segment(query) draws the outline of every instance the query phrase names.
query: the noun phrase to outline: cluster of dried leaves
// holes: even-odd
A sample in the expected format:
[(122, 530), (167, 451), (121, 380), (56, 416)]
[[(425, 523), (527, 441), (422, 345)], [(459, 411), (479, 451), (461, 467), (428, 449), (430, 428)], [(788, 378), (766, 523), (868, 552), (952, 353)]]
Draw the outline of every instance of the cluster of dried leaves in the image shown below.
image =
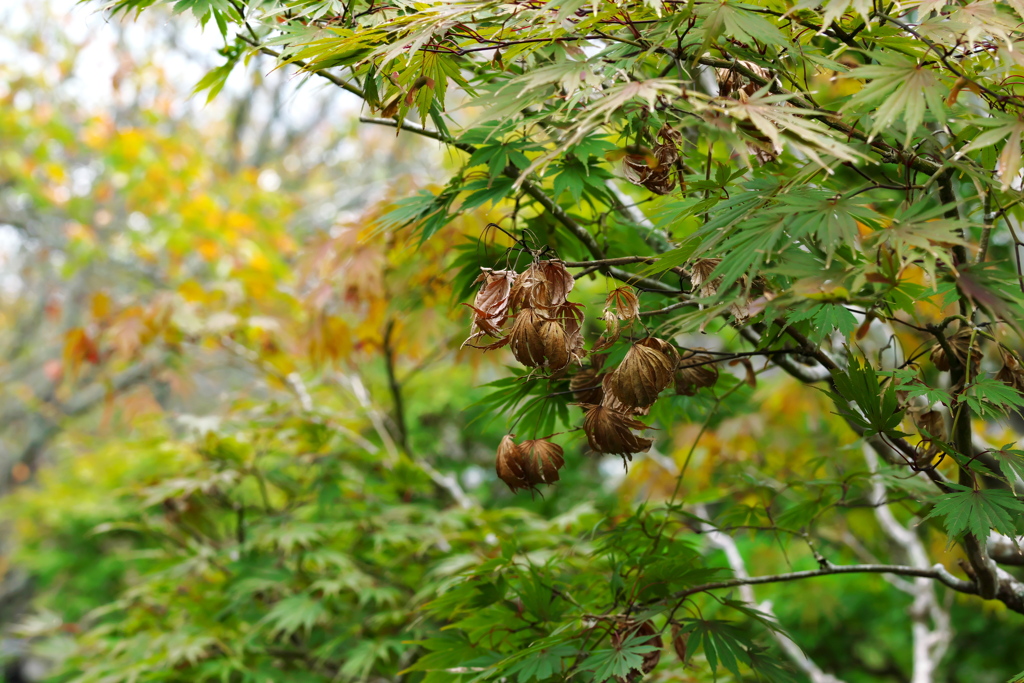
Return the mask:
[[(472, 332), (465, 345), (482, 336), (488, 336), (498, 339), (493, 344), (477, 347), (489, 350), (509, 345), (516, 359), (527, 367), (548, 369), (553, 372), (561, 372), (573, 361), (579, 361), (583, 355), (582, 327), (584, 319), (583, 306), (566, 300), (576, 282), (560, 260), (536, 260), (521, 274), (514, 271), (484, 269), (476, 282), (484, 282), (472, 306), (474, 316)], [(506, 333), (505, 326), (511, 316), (513, 321), (510, 330)]]
[(670, 194), (680, 184), (678, 167), (679, 157), (678, 145), (681, 140), (681, 134), (667, 125), (657, 132), (658, 144), (652, 149), (640, 146), (627, 148), (623, 160), (623, 173), (627, 180), (636, 185), (642, 186), (654, 193), (662, 195)]
[[(764, 278), (759, 276), (752, 281), (743, 276), (739, 283), (742, 291), (748, 293), (749, 297), (739, 297), (730, 304), (730, 310), (738, 323), (742, 323), (761, 310), (766, 302), (774, 298), (774, 294), (768, 290), (767, 283)], [(710, 277), (722, 260), (719, 258), (700, 258), (693, 261), (688, 268), (692, 289), (702, 298), (709, 298), (717, 294), (721, 281), (720, 277)]]
[(518, 445), (514, 441), (514, 435), (506, 435), (499, 444), (496, 460), (496, 470), (499, 478), (509, 486), (513, 493), (520, 489), (535, 489), (538, 484), (551, 484), (559, 479), (558, 471), (564, 465), (563, 448), (545, 439), (527, 440)]
[[(716, 68), (716, 74), (720, 97), (730, 97), (744, 101), (755, 94), (763, 86), (757, 82), (752, 80), (737, 68)], [(749, 131), (756, 140), (747, 142), (748, 151), (753, 154), (759, 163), (764, 164), (775, 161), (778, 156), (778, 151), (772, 144), (770, 140), (753, 127)], [(736, 64), (747, 72), (751, 73), (767, 82), (771, 81), (772, 77), (769, 71), (754, 63), (742, 60), (738, 60)]]
[[(647, 414), (661, 393), (673, 383), (678, 394), (692, 396), (701, 388), (713, 386), (719, 377), (715, 358), (699, 348), (681, 355), (672, 343), (649, 335), (633, 342), (619, 366), (607, 372), (603, 367), (607, 356), (599, 353), (618, 340), (623, 323), (630, 325), (640, 317), (639, 303), (633, 289), (624, 286), (609, 293), (603, 315), (608, 329), (594, 346), (589, 365), (570, 376), (569, 385), (577, 404), (584, 410), (583, 427), (590, 449), (596, 453), (617, 454), (629, 461), (634, 453), (648, 451), (653, 441), (639, 434), (650, 427), (636, 417)], [(483, 283), (472, 306), (474, 316), (472, 333), (466, 344), (486, 335), (498, 341), (474, 348), (495, 349), (508, 345), (516, 359), (528, 368), (545, 369), (557, 378), (573, 362), (581, 365), (586, 354), (582, 332), (583, 306), (567, 301), (575, 281), (562, 262), (555, 260), (535, 260), (524, 272), (484, 269), (477, 281)], [(498, 449), (496, 461), (497, 475), (514, 491), (558, 481), (558, 471), (564, 464), (562, 449), (544, 438), (516, 444), (511, 436), (505, 436)]]
[[(962, 366), (968, 365), (975, 374), (982, 359), (982, 354), (979, 343), (972, 330), (964, 328), (946, 340), (946, 345), (955, 357), (958, 364)], [(949, 371), (951, 367), (950, 359), (946, 351), (941, 344), (937, 343), (930, 349), (930, 357), (934, 365), (941, 371)]]

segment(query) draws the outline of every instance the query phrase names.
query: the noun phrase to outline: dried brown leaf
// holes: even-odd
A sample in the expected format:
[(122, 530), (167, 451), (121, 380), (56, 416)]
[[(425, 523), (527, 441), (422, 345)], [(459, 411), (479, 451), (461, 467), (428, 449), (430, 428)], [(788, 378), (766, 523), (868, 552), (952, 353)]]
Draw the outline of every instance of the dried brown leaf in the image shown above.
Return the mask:
[(718, 380), (719, 374), (715, 357), (705, 353), (706, 349), (702, 348), (697, 348), (683, 354), (675, 374), (675, 390), (677, 394), (691, 396), (695, 395), (699, 389), (714, 386)]
[(499, 478), (508, 485), (514, 494), (518, 489), (532, 488), (526, 471), (522, 447), (514, 443), (514, 435), (505, 435), (499, 445), (496, 456), (496, 471)]
[(568, 295), (574, 287), (575, 281), (562, 262), (555, 260), (535, 261), (517, 278), (511, 289), (510, 300), (513, 310), (519, 310), (523, 308), (548, 309), (556, 308), (565, 304)]
[(563, 449), (558, 445), (543, 439), (524, 441), (520, 446), (523, 457), (524, 468), (527, 479), (532, 486), (542, 483), (549, 484), (559, 480), (558, 470), (564, 466)]
[[(732, 68), (717, 68), (716, 72), (719, 88), (719, 95), (723, 97), (729, 97), (735, 93), (742, 93), (748, 96), (754, 95), (762, 86)], [(752, 62), (741, 60), (736, 62), (763, 79), (770, 80), (772, 75), (764, 68)]]
[(675, 369), (679, 359), (678, 353), (672, 345), (660, 339), (649, 337), (637, 342), (630, 348), (619, 367), (612, 373), (610, 384), (611, 391), (617, 399), (627, 406), (634, 407), (646, 407), (654, 403), (661, 391), (672, 382)]
[(646, 451), (651, 447), (653, 440), (637, 436), (632, 430), (647, 429), (647, 425), (640, 421), (602, 405), (585, 405), (586, 412), (583, 425), (591, 450), (600, 453), (618, 454), (631, 460), (631, 454)]
[(604, 375), (602, 383), (603, 394), (602, 405), (618, 412), (628, 415), (649, 415), (651, 406), (635, 407), (628, 406), (620, 401), (615, 395), (611, 388), (612, 377), (613, 373), (608, 373)]
[(528, 367), (541, 367), (545, 362), (545, 346), (540, 327), (544, 321), (534, 309), (527, 308), (517, 312), (509, 337), (513, 354), (518, 361)]
[(673, 648), (677, 656), (682, 664), (686, 664), (687, 660), (687, 643), (689, 636), (689, 632), (681, 633), (678, 626), (673, 626), (672, 631), (673, 636), (672, 641)]
[(586, 368), (575, 374), (570, 379), (569, 387), (573, 394), (574, 400), (579, 403), (598, 404), (602, 402), (604, 394), (602, 387), (602, 381), (606, 377), (594, 368)]
[(933, 410), (929, 410), (919, 415), (916, 420), (917, 427), (925, 441), (929, 442), (936, 439), (941, 440), (945, 439), (945, 424), (943, 414), (939, 411)]
[(569, 338), (561, 322), (554, 320), (544, 320), (540, 323), (539, 331), (543, 347), (543, 354), (546, 365), (552, 370), (557, 371), (567, 367), (572, 357)]
[(631, 321), (637, 319), (640, 311), (638, 298), (633, 287), (625, 286), (614, 289), (610, 292), (606, 299), (604, 313), (605, 318), (610, 314), (615, 315), (617, 319), (625, 321)]
[(1008, 386), (1020, 392), (1024, 392), (1024, 370), (1014, 355), (1005, 351), (1002, 351), (1003, 366), (997, 374), (996, 379), (1003, 382)]
[(483, 282), (472, 305), (464, 304), (474, 311), (474, 318), (471, 329), (471, 335), (463, 345), (474, 339), (485, 335), (497, 338), (502, 336), (502, 329), (508, 318), (511, 289), (516, 277), (515, 271), (503, 270), (497, 271), (482, 267), (482, 272), (475, 282)]
[(692, 288), (702, 297), (710, 297), (717, 293), (720, 278), (709, 280), (711, 274), (722, 260), (715, 258), (696, 259), (690, 266), (689, 270)]
[[(973, 333), (972, 329), (964, 328), (946, 339), (947, 344), (961, 365), (968, 362), (968, 349), (971, 345), (971, 340)], [(941, 344), (937, 343), (931, 347), (930, 356), (934, 365), (941, 371), (948, 371), (951, 366), (946, 353)], [(970, 351), (970, 366), (972, 374), (977, 374), (982, 355), (977, 339)]]

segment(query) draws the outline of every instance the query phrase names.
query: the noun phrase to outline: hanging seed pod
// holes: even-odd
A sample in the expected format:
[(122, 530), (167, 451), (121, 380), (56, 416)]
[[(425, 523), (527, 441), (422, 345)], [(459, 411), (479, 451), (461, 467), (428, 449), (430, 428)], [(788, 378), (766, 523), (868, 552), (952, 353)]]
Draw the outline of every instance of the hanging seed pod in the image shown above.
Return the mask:
[(648, 450), (653, 443), (651, 439), (640, 437), (633, 433), (633, 429), (647, 429), (648, 425), (604, 406), (594, 405), (587, 405), (583, 426), (590, 448), (596, 452), (622, 455), (625, 459), (631, 459), (632, 454)]
[(719, 277), (709, 281), (709, 277), (722, 260), (718, 258), (696, 259), (690, 266), (689, 270), (692, 289), (697, 292), (700, 297), (709, 297), (715, 295), (718, 291)]
[(474, 310), (474, 318), (471, 328), (471, 335), (463, 344), (484, 335), (496, 338), (502, 336), (502, 329), (508, 319), (510, 291), (516, 276), (515, 271), (482, 268), (482, 272), (475, 282), (483, 282), (472, 305), (464, 304)]
[(524, 455), (521, 446), (514, 443), (514, 435), (506, 435), (499, 444), (496, 457), (496, 471), (499, 478), (508, 485), (513, 494), (519, 489), (532, 488), (525, 467)]
[(533, 309), (527, 308), (517, 312), (509, 337), (513, 354), (519, 362), (528, 367), (541, 367), (545, 361), (545, 344), (541, 332), (540, 326), (543, 320)]
[(624, 404), (631, 407), (645, 407), (653, 404), (660, 392), (672, 382), (674, 372), (679, 360), (678, 353), (673, 346), (660, 339), (649, 337), (635, 343), (627, 353), (619, 367), (613, 372), (610, 387), (616, 398)]
[(532, 487), (541, 483), (550, 484), (559, 480), (558, 470), (564, 466), (563, 450), (560, 446), (543, 439), (524, 441), (519, 447), (523, 455), (523, 462), (526, 478)]
[[(971, 347), (972, 330), (964, 328), (945, 340), (947, 344), (961, 365), (966, 364), (968, 360), (968, 348)], [(946, 353), (941, 344), (936, 343), (931, 349), (930, 354), (933, 363), (940, 371), (949, 371), (951, 366)], [(970, 366), (972, 375), (977, 373), (982, 356), (979, 344), (976, 339), (974, 344), (970, 351)]]
[(1001, 353), (1003, 361), (1003, 366), (997, 374), (996, 379), (1019, 392), (1024, 392), (1024, 370), (1013, 354), (1004, 351)]
[(684, 353), (675, 372), (675, 390), (678, 395), (694, 396), (699, 389), (714, 386), (718, 380), (719, 372), (713, 356), (703, 353), (706, 349), (698, 348)]
[(577, 373), (570, 378), (569, 388), (573, 393), (574, 402), (589, 404), (600, 404), (604, 396), (604, 392), (602, 388), (602, 381), (606, 376), (594, 368), (586, 368)]

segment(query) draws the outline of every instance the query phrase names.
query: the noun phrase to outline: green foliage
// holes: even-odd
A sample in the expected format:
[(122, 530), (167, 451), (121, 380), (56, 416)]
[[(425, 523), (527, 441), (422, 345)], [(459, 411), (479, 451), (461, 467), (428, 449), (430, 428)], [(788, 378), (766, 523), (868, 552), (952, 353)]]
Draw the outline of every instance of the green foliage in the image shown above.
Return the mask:
[(1000, 533), (1013, 536), (1017, 535), (1014, 514), (1024, 511), (1024, 506), (1012, 493), (1002, 490), (973, 490), (966, 487), (950, 484), (956, 491), (938, 497), (929, 517), (936, 516), (943, 518), (945, 527), (952, 538), (961, 538), (968, 532), (979, 538), (987, 538), (989, 530), (993, 529)]
[[(107, 242), (68, 239), (71, 271), (87, 273), (115, 250), (145, 265), (171, 255), (153, 288), (186, 303), (153, 308), (131, 324), (161, 339), (146, 345), (100, 316), (62, 332), (61, 368), (115, 373), (154, 348), (175, 355), (164, 376), (201, 377), (192, 347), (229, 349), (258, 369), (252, 377), (202, 384), (233, 398), (189, 412), (219, 417), (202, 437), (157, 419), (138, 434), (67, 444), (31, 488), (7, 498), (22, 544), (18, 562), (41, 582), (35, 605), (76, 626), (57, 681), (469, 681), (800, 680), (819, 668), (852, 683), (927, 679), (942, 670), (950, 681), (1002, 680), (1020, 666), (1000, 644), (1019, 642), (1024, 582), (991, 531), (1017, 541), (1024, 504), (1024, 462), (1012, 425), (1024, 408), (1021, 330), (1024, 284), (1020, 263), (1024, 10), (1018, 2), (872, 3), (593, 1), (503, 4), (485, 0), (373, 3), (333, 0), (117, 0), (106, 8), (125, 17), (167, 9), (219, 27), (222, 57), (195, 89), (224, 99), (229, 77), (260, 57), (360, 98), (364, 123), (432, 146), (415, 148), (419, 174), (398, 163), (380, 173), (394, 190), (330, 225), (305, 226), (301, 206), (326, 200), (333, 222), (338, 194), (256, 193), (231, 165), (207, 173), (198, 149), (149, 133), (144, 145), (123, 129), (76, 149), (128, 174), (126, 211), (149, 211), (154, 229)], [(78, 128), (30, 118), (9, 107), (1, 115), (20, 151), (0, 158), (20, 205), (85, 226), (98, 221), (85, 200), (54, 201)], [(357, 166), (327, 183), (341, 189), (383, 162), (364, 143)], [(20, 394), (58, 416), (71, 387), (55, 398), (26, 382)], [(557, 440), (557, 459), (522, 458), (524, 440)], [(49, 500), (92, 483), (95, 491), (44, 516)], [(332, 145), (310, 134), (301, 158), (317, 158)], [(67, 635), (53, 624), (23, 636), (49, 643)], [(96, 482), (75, 461), (112, 467), (109, 479)], [(57, 145), (35, 142), (40, 123)], [(52, 377), (53, 364), (28, 372)]]

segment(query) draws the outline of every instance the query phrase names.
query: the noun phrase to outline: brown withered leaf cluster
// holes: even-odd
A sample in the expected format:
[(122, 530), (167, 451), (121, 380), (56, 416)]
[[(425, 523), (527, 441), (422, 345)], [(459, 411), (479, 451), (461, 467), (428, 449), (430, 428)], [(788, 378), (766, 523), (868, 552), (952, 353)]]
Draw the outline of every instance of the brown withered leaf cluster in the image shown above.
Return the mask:
[[(651, 336), (635, 342), (618, 367), (613, 371), (603, 376), (599, 403), (580, 403), (585, 411), (583, 427), (591, 449), (597, 453), (617, 454), (630, 461), (632, 454), (647, 451), (653, 443), (651, 439), (640, 436), (635, 432), (650, 428), (634, 416), (647, 414), (660, 393), (673, 381), (679, 357), (675, 347), (663, 340)], [(599, 398), (595, 391), (587, 397)]]
[[(509, 345), (516, 359), (525, 366), (558, 372), (584, 356), (582, 329), (584, 319), (583, 306), (566, 300), (576, 281), (559, 260), (536, 260), (522, 273), (484, 269), (478, 281), (484, 282), (472, 307), (474, 311), (473, 333), (464, 345), (483, 335), (497, 338), (496, 342), (479, 348), (490, 350)], [(510, 329), (506, 334), (505, 326), (511, 316), (513, 321)]]
[(520, 489), (535, 489), (538, 484), (550, 484), (559, 480), (558, 470), (564, 466), (563, 448), (545, 439), (527, 440), (518, 445), (514, 441), (514, 435), (506, 435), (499, 444), (496, 456), (496, 471), (499, 478), (508, 485), (513, 493)]
[(639, 318), (639, 301), (634, 288), (627, 286), (614, 289), (607, 295), (602, 317), (606, 324), (606, 331), (594, 345), (593, 350), (598, 351), (608, 348), (618, 340), (621, 331), (620, 322), (631, 323)]
[[(690, 394), (715, 383), (719, 373), (709, 355), (690, 351), (681, 366), (679, 351), (669, 341), (650, 336), (634, 341), (617, 368), (605, 370), (606, 355), (591, 352), (590, 368), (582, 368), (568, 379), (575, 403), (584, 409), (583, 427), (589, 446), (596, 453), (621, 455), (627, 462), (636, 453), (649, 450), (653, 442), (641, 433), (650, 428), (636, 416), (649, 414), (651, 406), (673, 381), (678, 392)], [(572, 363), (580, 363), (586, 355), (582, 331), (584, 316), (582, 306), (567, 300), (575, 281), (560, 260), (535, 260), (524, 272), (484, 269), (478, 280), (482, 284), (472, 307), (474, 314), (472, 334), (466, 343), (487, 335), (498, 341), (474, 348), (495, 349), (508, 345), (515, 358), (527, 368), (544, 368), (557, 377)], [(544, 439), (515, 443), (513, 436), (505, 436), (496, 451), (496, 472), (513, 492), (555, 482), (564, 463), (562, 448)], [(604, 314), (610, 328), (601, 339), (606, 346), (618, 339), (620, 322), (631, 323), (640, 317), (639, 302), (634, 288), (624, 287), (613, 290), (607, 297)], [(701, 270), (699, 264), (695, 272), (711, 273), (712, 264)], [(694, 286), (702, 284), (697, 274)], [(599, 341), (594, 351), (604, 348)]]
[(482, 336), (497, 338), (502, 337), (502, 329), (509, 317), (509, 312), (511, 288), (516, 278), (516, 272), (509, 270), (494, 270), (482, 267), (482, 272), (474, 283), (483, 283), (472, 305), (464, 304), (475, 312), (471, 330), (471, 336), (464, 342), (463, 346)]
[[(961, 365), (967, 364), (969, 355), (972, 375), (977, 373), (982, 357), (982, 353), (976, 338), (972, 347), (971, 340), (973, 331), (965, 327), (946, 339), (946, 343)], [(937, 343), (930, 349), (930, 357), (934, 365), (941, 371), (949, 371), (951, 366), (950, 360), (941, 344)]]
[(935, 441), (943, 441), (946, 437), (945, 421), (941, 412), (934, 410), (926, 410), (915, 417), (915, 422), (922, 438), (923, 457), (921, 462), (915, 463), (919, 466), (926, 466), (941, 449)]
[(719, 374), (714, 357), (706, 353), (704, 348), (698, 348), (683, 353), (674, 376), (675, 390), (678, 395), (694, 396), (699, 389), (714, 386), (718, 380)]
[(646, 408), (653, 404), (659, 395), (673, 380), (674, 372), (680, 358), (674, 346), (663, 340), (652, 337), (648, 337), (637, 342), (630, 348), (620, 365), (611, 375), (609, 384), (612, 394), (623, 404), (631, 408)]
[[(716, 73), (720, 97), (730, 97), (744, 101), (749, 97), (754, 95), (762, 86), (749, 78), (734, 68), (717, 68)], [(754, 155), (759, 163), (764, 164), (775, 161), (777, 157), (776, 149), (770, 141), (762, 135), (755, 139), (747, 142), (748, 151)], [(737, 63), (752, 73), (768, 81), (772, 78), (770, 72), (756, 64), (742, 60)]]
[(1001, 351), (1003, 366), (997, 374), (996, 379), (1003, 382), (1008, 386), (1020, 392), (1024, 392), (1024, 370), (1014, 354), (1005, 351)]
[(571, 377), (569, 387), (572, 392), (574, 401), (583, 404), (599, 404), (603, 397), (603, 389), (602, 385), (605, 375), (596, 367), (582, 369)]
[(627, 180), (636, 185), (640, 185), (657, 194), (664, 195), (672, 193), (677, 184), (677, 174), (676, 166), (679, 159), (678, 144), (681, 139), (681, 133), (665, 125), (657, 134), (659, 142), (653, 149), (635, 149), (623, 156), (623, 173)]
[(627, 415), (602, 405), (583, 405), (586, 410), (583, 426), (590, 448), (597, 453), (615, 454), (631, 461), (632, 454), (649, 450), (653, 443), (651, 439), (639, 436), (633, 431), (646, 429), (648, 425)]
[[(741, 92), (748, 96), (754, 95), (762, 86), (733, 68), (717, 68), (716, 73), (720, 96), (725, 97), (734, 96)], [(741, 60), (736, 63), (758, 76), (766, 80), (771, 80), (771, 75), (766, 69), (752, 62)]]
[[(721, 277), (711, 277), (714, 270), (721, 262), (721, 258), (697, 258), (690, 263), (687, 270), (693, 291), (703, 298), (711, 297), (718, 293), (721, 282)], [(747, 291), (753, 296), (761, 297), (761, 304), (762, 308), (765, 301), (773, 299), (774, 295), (766, 289), (768, 283), (760, 276), (751, 281), (744, 276), (740, 280), (743, 291)], [(730, 310), (738, 322), (744, 322), (748, 320), (756, 303), (748, 297), (741, 297), (731, 303)]]

